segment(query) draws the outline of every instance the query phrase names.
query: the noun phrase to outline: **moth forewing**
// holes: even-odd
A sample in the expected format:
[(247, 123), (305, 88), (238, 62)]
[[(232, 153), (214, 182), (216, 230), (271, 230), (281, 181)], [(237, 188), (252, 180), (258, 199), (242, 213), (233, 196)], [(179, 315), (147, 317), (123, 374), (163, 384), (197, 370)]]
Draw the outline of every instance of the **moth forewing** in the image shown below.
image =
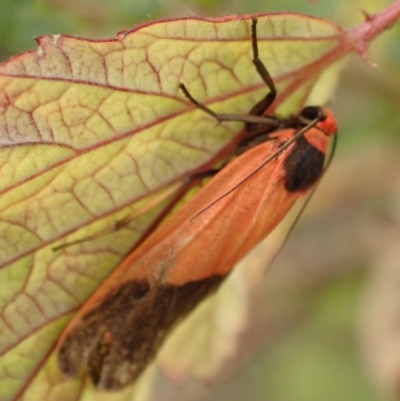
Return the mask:
[[(253, 317), (266, 314), (270, 305), (259, 304), (259, 294), (264, 292), (267, 281), (266, 273), (279, 254), (300, 217), (319, 186), (318, 184), (307, 197), (300, 198), (274, 230), (242, 260), (238, 263), (217, 292), (206, 299), (179, 325), (174, 328), (159, 352), (157, 360), (164, 376), (174, 384), (181, 386), (184, 381), (193, 377), (200, 382), (216, 382), (219, 378), (226, 377), (227, 373), (237, 369), (242, 361), (247, 359), (248, 355), (260, 345), (258, 341), (247, 341), (243, 347), (243, 337), (248, 338), (247, 333), (253, 333), (260, 330), (260, 323)], [(335, 136), (326, 159), (324, 174), (329, 166), (335, 151), (336, 140)]]
[(297, 217), (303, 208), (306, 198), (299, 200), (296, 204), (273, 231), (243, 259), (236, 264), (231, 273), (215, 293), (204, 299), (182, 323), (174, 327), (161, 349), (156, 360), (160, 367), (164, 376), (177, 386), (189, 378), (194, 378), (200, 382), (212, 383), (217, 381), (222, 376), (238, 368), (242, 360), (246, 358), (253, 349), (253, 345), (247, 342), (243, 345), (243, 336), (254, 331), (258, 323), (251, 319), (268, 306), (257, 303), (258, 294), (263, 290), (268, 278), (266, 274), (285, 243)]
[[(113, 272), (105, 284), (101, 286), (78, 313), (62, 336), (59, 351), (59, 363), (64, 372), (75, 376), (83, 364), (87, 364), (91, 378), (99, 387), (110, 389), (121, 388), (137, 379), (156, 354), (169, 330), (206, 296), (215, 291), (237, 262), (274, 229), (301, 195), (306, 193), (314, 187), (323, 172), (324, 154), (334, 127), (330, 127), (328, 133), (318, 130), (318, 126), (311, 128), (294, 142), (290, 142), (298, 131), (293, 129), (277, 132), (275, 139), (253, 148), (230, 163), (222, 170), (169, 220), (157, 230)], [(236, 188), (225, 196), (225, 192), (231, 188)], [(320, 141), (315, 141), (315, 134)]]

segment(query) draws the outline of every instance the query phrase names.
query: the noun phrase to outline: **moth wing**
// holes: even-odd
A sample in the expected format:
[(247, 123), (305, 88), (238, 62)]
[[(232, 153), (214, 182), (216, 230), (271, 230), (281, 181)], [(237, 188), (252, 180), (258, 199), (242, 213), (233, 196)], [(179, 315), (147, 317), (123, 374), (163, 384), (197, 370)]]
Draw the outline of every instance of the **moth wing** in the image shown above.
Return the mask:
[(243, 336), (251, 325), (255, 310), (263, 306), (255, 303), (256, 293), (262, 288), (262, 284), (267, 278), (267, 272), (285, 242), (292, 227), (309, 196), (299, 201), (272, 233), (257, 246), (253, 251), (237, 264), (231, 273), (215, 294), (206, 299), (179, 325), (172, 332), (162, 347), (158, 355), (156, 363), (165, 379), (173, 383), (163, 388), (163, 395), (169, 392), (174, 393), (174, 386), (178, 385), (182, 390), (186, 385), (191, 386), (192, 379), (198, 383), (208, 384), (214, 382), (238, 368), (240, 364), (254, 346), (243, 341)]
[[(242, 336), (252, 326), (256, 310), (264, 306), (255, 302), (257, 292), (263, 288), (263, 281), (267, 280), (266, 274), (281, 250), (319, 186), (318, 182), (313, 190), (305, 196), (300, 198), (276, 228), (234, 268), (232, 272), (214, 295), (210, 296), (199, 305), (180, 325), (175, 328), (159, 352), (156, 362), (165, 378), (175, 385), (182, 387), (190, 384), (190, 379), (207, 384), (217, 381), (222, 375), (226, 375), (239, 367), (244, 358), (254, 349), (254, 344), (245, 343)], [(326, 159), (324, 176), (334, 154), (336, 142), (330, 147)], [(167, 394), (169, 389), (174, 394), (173, 386), (167, 384), (163, 390), (163, 395)], [(198, 387), (191, 385), (190, 395)], [(169, 397), (165, 396), (164, 400), (168, 401)]]

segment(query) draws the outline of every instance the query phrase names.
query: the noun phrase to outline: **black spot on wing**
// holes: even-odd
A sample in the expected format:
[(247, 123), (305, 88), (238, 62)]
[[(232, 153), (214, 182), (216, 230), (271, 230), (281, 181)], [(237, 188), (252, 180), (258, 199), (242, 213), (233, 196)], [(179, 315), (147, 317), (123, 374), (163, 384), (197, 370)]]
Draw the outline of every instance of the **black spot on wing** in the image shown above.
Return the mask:
[(320, 177), (323, 171), (325, 157), (324, 153), (320, 151), (310, 144), (306, 138), (302, 135), (296, 142), (292, 150), (284, 162), (285, 174), (285, 188), (290, 192), (294, 192), (306, 190), (313, 186)]
[(135, 381), (155, 356), (170, 329), (176, 322), (187, 314), (205, 297), (214, 291), (225, 277), (216, 275), (205, 279), (186, 283), (180, 286), (158, 284), (152, 287), (145, 281), (130, 281), (126, 283), (117, 291), (110, 293), (103, 303), (86, 315), (79, 325), (68, 336), (59, 351), (59, 365), (63, 372), (70, 375), (76, 375), (83, 364), (87, 359), (89, 374), (95, 385), (108, 390), (121, 388)]

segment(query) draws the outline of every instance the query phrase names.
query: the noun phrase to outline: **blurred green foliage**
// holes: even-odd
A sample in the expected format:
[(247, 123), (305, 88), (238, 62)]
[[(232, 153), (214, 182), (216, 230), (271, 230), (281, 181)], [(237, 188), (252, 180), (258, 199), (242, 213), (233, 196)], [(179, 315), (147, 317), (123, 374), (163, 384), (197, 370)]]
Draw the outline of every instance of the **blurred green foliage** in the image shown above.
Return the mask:
[[(354, 325), (359, 295), (367, 278), (365, 271), (369, 261), (354, 259), (350, 274), (343, 274), (333, 279), (305, 289), (298, 289), (294, 301), (306, 305), (307, 314), (295, 328), (265, 348), (251, 364), (243, 366), (234, 379), (213, 389), (203, 400), (236, 400), (313, 401), (356, 400), (369, 401), (378, 400), (377, 391), (364, 373), (358, 351), (354, 330)], [(112, 0), (0, 0), (0, 58), (4, 60), (12, 55), (36, 47), (31, 38), (45, 34), (65, 34), (98, 38), (115, 35), (118, 31), (152, 19), (194, 15), (209, 16), (276, 11), (291, 11), (302, 12), (329, 19), (347, 28), (362, 22), (361, 8), (372, 14), (382, 9), (391, 2), (380, 0), (371, 0), (348, 2), (344, 0), (333, 2), (329, 0), (300, 1), (296, 0), (255, 0), (251, 2), (242, 0)], [(340, 124), (340, 142), (337, 158), (347, 158), (366, 149), (399, 147), (400, 114), (398, 109), (400, 102), (400, 30), (398, 25), (373, 43), (370, 50), (370, 61), (378, 65), (374, 69), (353, 55), (342, 74), (338, 89), (332, 105)], [(366, 198), (365, 202), (375, 210), (384, 211), (392, 195), (389, 190)], [(349, 192), (340, 196), (359, 200), (361, 209), (365, 207), (364, 200), (357, 197), (358, 178), (353, 186), (355, 193)], [(305, 223), (318, 219), (321, 215), (317, 213), (309, 216)], [(332, 229), (329, 220), (324, 226), (326, 232)]]

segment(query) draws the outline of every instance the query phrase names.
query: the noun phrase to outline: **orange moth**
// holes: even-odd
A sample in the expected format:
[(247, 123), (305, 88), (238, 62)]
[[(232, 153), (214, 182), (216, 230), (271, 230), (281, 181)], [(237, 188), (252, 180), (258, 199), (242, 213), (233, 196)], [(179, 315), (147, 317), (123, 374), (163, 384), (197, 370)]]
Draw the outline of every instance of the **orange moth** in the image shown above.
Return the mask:
[(323, 174), (325, 159), (331, 140), (337, 130), (335, 118), (330, 110), (316, 106), (305, 107), (298, 116), (282, 119), (272, 116), (262, 117), (275, 98), (276, 90), (271, 78), (258, 57), (256, 34), (256, 20), (252, 20), (252, 32), (254, 60), (255, 67), (271, 90), (252, 110), (249, 116), (218, 115), (195, 101), (182, 84), (182, 89), (191, 102), (219, 120), (239, 120), (245, 122), (248, 135), (237, 151), (240, 155), (225, 167), (173, 216), (156, 230), (134, 251), (122, 263), (98, 289), (79, 311), (62, 335), (58, 345), (58, 364), (65, 375), (74, 376), (86, 365), (90, 376), (95, 385), (108, 390), (121, 388), (135, 381), (153, 359), (172, 326), (191, 311), (203, 298), (215, 291), (237, 262), (274, 229), (298, 199), (313, 190)]

